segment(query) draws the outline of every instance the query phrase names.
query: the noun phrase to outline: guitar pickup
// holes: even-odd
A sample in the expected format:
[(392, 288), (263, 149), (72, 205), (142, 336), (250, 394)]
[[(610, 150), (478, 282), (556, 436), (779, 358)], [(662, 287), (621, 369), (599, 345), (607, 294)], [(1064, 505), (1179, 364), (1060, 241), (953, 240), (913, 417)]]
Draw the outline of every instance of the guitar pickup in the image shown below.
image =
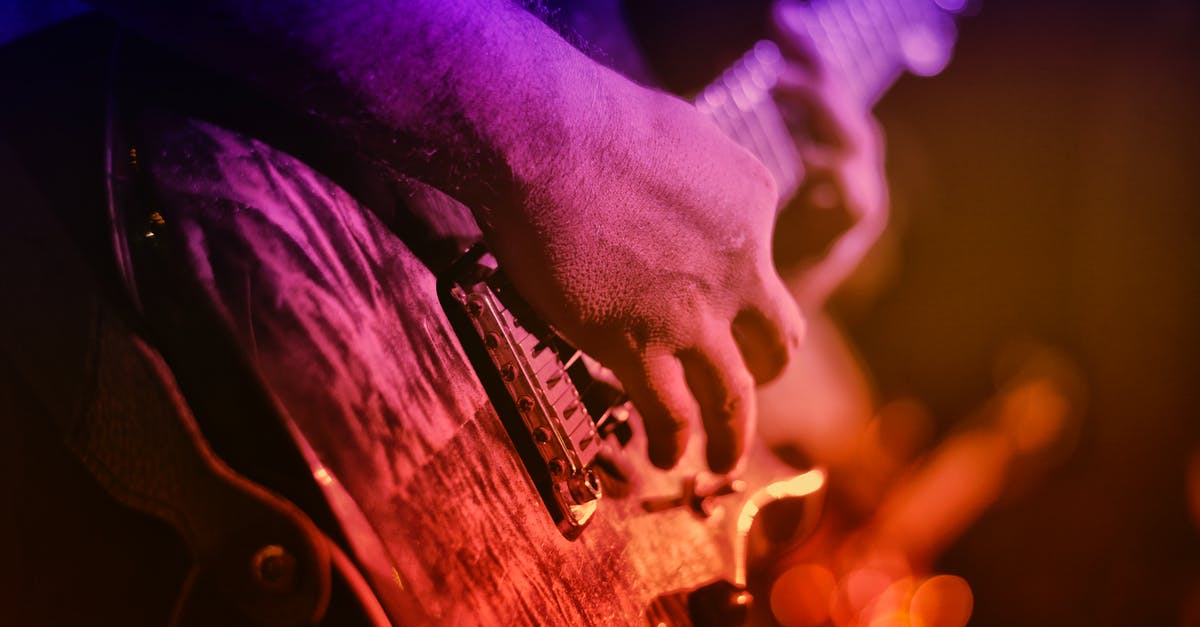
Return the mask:
[(536, 316), (510, 285), (493, 256), (478, 244), (456, 263), (440, 281), (439, 292), (445, 311), (540, 495), (560, 531), (568, 538), (577, 538), (593, 516), (602, 497), (601, 483), (592, 464), (601, 448), (602, 437), (613, 435), (623, 443), (630, 431), (624, 396), (613, 388), (594, 379), (582, 354)]

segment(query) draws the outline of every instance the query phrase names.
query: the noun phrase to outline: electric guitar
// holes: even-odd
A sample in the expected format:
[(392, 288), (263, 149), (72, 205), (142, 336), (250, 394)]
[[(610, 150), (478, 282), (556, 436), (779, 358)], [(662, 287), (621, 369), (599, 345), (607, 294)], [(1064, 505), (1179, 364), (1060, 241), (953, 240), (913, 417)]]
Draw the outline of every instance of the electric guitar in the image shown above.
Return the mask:
[[(774, 549), (802, 538), (818, 516), (825, 474), (757, 441), (749, 445), (747, 463), (736, 478), (707, 474), (699, 446), (690, 446), (678, 467), (666, 473), (649, 465), (638, 419), (597, 369), (527, 311), (485, 251), (478, 249), (454, 263), (432, 263), (413, 254), (380, 219), (346, 199), (323, 224), (312, 225), (279, 206), (253, 245), (206, 249), (202, 237), (188, 242), (185, 253), (205, 295), (279, 403), (285, 426), (335, 517), (344, 558), (334, 563), (377, 621), (404, 624), (526, 624), (555, 625), (771, 621), (753, 598)], [(953, 39), (950, 0), (846, 0), (788, 4), (780, 10), (782, 29), (806, 36), (854, 96), (869, 106), (906, 69), (929, 75), (944, 66)], [(786, 201), (803, 176), (791, 135), (770, 93), (785, 61), (777, 46), (764, 40), (697, 97), (697, 107), (769, 167)], [(289, 293), (276, 278), (257, 283), (255, 257), (289, 244), (271, 238), (284, 231), (309, 243), (307, 263), (340, 280)], [(433, 190), (414, 185), (409, 198), (424, 237), (463, 242), (477, 236), (467, 210)], [(221, 229), (215, 217), (199, 214), (171, 216), (175, 229), (195, 235)], [(213, 264), (239, 264), (247, 278), (245, 284), (216, 281)], [(315, 298), (325, 313), (318, 327), (306, 315)], [(231, 149), (270, 152), (268, 146), (248, 143)]]

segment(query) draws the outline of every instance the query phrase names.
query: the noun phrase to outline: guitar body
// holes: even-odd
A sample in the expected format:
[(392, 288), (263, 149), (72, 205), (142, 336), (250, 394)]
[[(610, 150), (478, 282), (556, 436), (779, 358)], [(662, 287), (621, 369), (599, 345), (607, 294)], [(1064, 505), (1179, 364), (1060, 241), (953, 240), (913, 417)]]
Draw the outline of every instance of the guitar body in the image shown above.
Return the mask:
[[(684, 503), (649, 512), (644, 504), (668, 502), (680, 495), (688, 478), (700, 474), (697, 492), (718, 481), (703, 474), (702, 447), (692, 445), (680, 467), (668, 473), (650, 466), (639, 429), (624, 449), (608, 442), (631, 479), (624, 497), (604, 497), (594, 518), (578, 539), (566, 540), (548, 512), (443, 311), (434, 274), (377, 217), (336, 186), (296, 160), (261, 143), (208, 124), (170, 117), (145, 133), (152, 183), (200, 290), (281, 404), (303, 447), (312, 449), (316, 482), (324, 487), (335, 482), (357, 505), (366, 524), (346, 526), (350, 547), (393, 621), (400, 623), (495, 624), (631, 624), (639, 621), (656, 597), (735, 575), (736, 522), (749, 491), (711, 498), (701, 511)], [(741, 476), (749, 487), (800, 474), (760, 448)], [(444, 199), (425, 204), (428, 221), (447, 235), (465, 224)], [(375, 539), (386, 554), (366, 554)], [(355, 534), (376, 536), (366, 543)]]
[[(703, 473), (702, 448), (693, 442), (678, 468), (668, 473), (650, 466), (636, 419), (633, 438), (624, 448), (611, 444), (630, 482), (610, 491), (579, 538), (566, 539), (546, 507), (443, 311), (435, 274), (446, 264), (412, 242), (428, 239), (461, 243), (478, 237), (464, 209), (425, 189), (407, 191), (420, 220), (386, 222), (333, 182), (278, 149), (222, 128), (168, 115), (143, 130), (138, 148), (170, 235), (170, 243), (194, 279), (195, 318), (212, 312), (279, 405), (281, 417), (338, 520), (324, 532), (341, 538), (387, 617), (396, 624), (632, 624), (651, 619), (680, 624), (686, 619), (677, 593), (720, 579), (751, 578), (763, 548), (744, 527), (745, 515), (762, 509), (758, 489), (807, 476), (806, 483), (790, 487), (802, 500), (820, 488), (820, 478), (781, 461), (759, 441), (750, 445), (739, 491), (723, 495), (722, 480)], [(790, 421), (793, 392), (784, 390), (777, 414)], [(802, 531), (814, 508), (786, 516)], [(799, 382), (810, 380), (801, 366), (791, 371)], [(821, 362), (820, 351), (806, 354), (803, 361)], [(820, 324), (810, 329), (810, 339), (820, 338)]]
[[(141, 130), (147, 173), (197, 293), (245, 355), (282, 411), (282, 418), (334, 512), (347, 549), (390, 621), (401, 624), (632, 624), (644, 621), (687, 624), (685, 592), (723, 578), (755, 586), (773, 542), (788, 542), (811, 525), (824, 476), (784, 462), (759, 441), (752, 441), (737, 485), (706, 473), (698, 432), (677, 469), (665, 472), (650, 466), (636, 418), (632, 438), (624, 447), (611, 438), (604, 446), (621, 468), (587, 528), (574, 540), (564, 536), (544, 501), (446, 316), (436, 278), (451, 260), (431, 252), (479, 239), (468, 211), (456, 203), (417, 184), (403, 192), (413, 215), (384, 224), (388, 212), (371, 211), (339, 186), (289, 154), (232, 131), (179, 116), (163, 115)], [(786, 376), (797, 385), (850, 383), (822, 396), (843, 405), (843, 413), (862, 415), (865, 382), (832, 323), (812, 325), (809, 349)], [(754, 535), (751, 516), (781, 497), (802, 504), (784, 512), (770, 542)], [(798, 388), (784, 385), (765, 406), (768, 419), (795, 423)], [(813, 375), (805, 366), (826, 363), (826, 350), (834, 353), (837, 365)], [(775, 443), (791, 440), (795, 431), (776, 429)], [(722, 103), (710, 99), (708, 112), (720, 121)], [(775, 162), (772, 171), (787, 172), (787, 163)]]

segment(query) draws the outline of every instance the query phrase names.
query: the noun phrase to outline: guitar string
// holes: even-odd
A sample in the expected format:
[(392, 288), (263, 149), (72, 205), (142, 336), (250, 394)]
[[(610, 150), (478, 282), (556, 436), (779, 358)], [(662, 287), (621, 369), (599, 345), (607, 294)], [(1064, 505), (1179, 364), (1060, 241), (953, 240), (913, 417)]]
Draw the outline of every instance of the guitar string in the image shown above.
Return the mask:
[(768, 91), (756, 83), (754, 87), (759, 91), (757, 101), (749, 113), (765, 140), (776, 164), (777, 180), (781, 199), (790, 192), (795, 185), (799, 163), (794, 147), (789, 152), (786, 143), (791, 141), (780, 119), (778, 110)]
[(879, 8), (886, 24), (890, 27), (895, 34), (898, 42), (900, 37), (900, 26), (897, 12), (898, 8), (895, 2), (888, 0), (874, 0), (875, 6)]
[(803, 10), (807, 17), (801, 24), (812, 41), (818, 54), (822, 55), (827, 65), (836, 67), (844, 65), (844, 51), (836, 44), (837, 38), (828, 36), (828, 32), (831, 27), (827, 17), (819, 9), (825, 0), (811, 0)]
[(845, 75), (848, 75), (852, 93), (856, 96), (861, 97), (866, 88), (865, 69), (863, 63), (865, 43), (862, 39), (862, 34), (841, 3), (835, 2), (827, 2), (822, 5), (832, 21), (836, 22), (847, 48), (849, 64), (842, 68)]
[(711, 121), (712, 121), (725, 133), (729, 135), (734, 135), (735, 131), (730, 124), (728, 117), (723, 110), (727, 96), (720, 84), (714, 83), (707, 88), (703, 94), (705, 101), (706, 107), (703, 111)]
[(848, 49), (844, 46), (846, 38), (837, 36), (835, 32), (837, 26), (827, 12), (821, 10), (826, 3), (811, 2), (809, 11), (814, 19), (807, 22), (809, 32), (818, 53), (822, 55), (829, 63), (833, 71), (841, 73), (849, 87), (853, 79), (849, 71)]
[[(772, 109), (772, 103), (766, 100), (761, 107), (756, 107), (753, 112), (758, 123), (764, 127), (769, 138), (773, 138), (776, 140), (771, 142), (778, 152), (786, 149), (778, 145), (781, 141), (791, 141), (789, 136), (784, 135), (781, 130), (784, 126), (776, 109)], [(782, 199), (793, 191), (797, 184), (797, 180), (800, 166), (794, 147), (791, 152), (786, 152), (778, 157), (780, 163), (779, 194)]]
[(731, 120), (733, 128), (737, 131), (732, 135), (736, 141), (749, 150), (770, 169), (774, 166), (773, 176), (777, 176), (775, 172), (781, 164), (773, 164), (760, 139), (755, 134), (745, 113), (747, 107), (750, 103), (743, 104), (739, 86), (741, 81), (735, 71), (727, 71), (720, 80), (728, 96), (725, 113)]
[(875, 47), (881, 60), (877, 67), (874, 75), (869, 77), (863, 103), (868, 106), (873, 105), (900, 73), (903, 64), (900, 59), (902, 31), (897, 22), (896, 9), (896, 2), (889, 0), (847, 0), (860, 6), (867, 16), (865, 21), (875, 33)]
[[(716, 105), (711, 107), (709, 113), (711, 118), (731, 137), (740, 144), (753, 152), (762, 153), (761, 149), (757, 150), (752, 146), (746, 146), (753, 140), (744, 129), (744, 121), (734, 111), (735, 105), (733, 95), (728, 87), (726, 75), (722, 75), (710, 87), (712, 91), (707, 91), (707, 102), (711, 105), (715, 99)], [(762, 154), (756, 154), (759, 159), (763, 159)]]
[(873, 20), (881, 29), (886, 29), (890, 36), (885, 36), (885, 40), (890, 42), (891, 46), (887, 48), (888, 56), (888, 63), (883, 74), (878, 78), (870, 105), (881, 95), (892, 77), (898, 76), (903, 63), (900, 59), (902, 33), (895, 16), (895, 3), (889, 0), (863, 0), (874, 7), (879, 19)]
[(794, 184), (795, 170), (798, 165), (793, 146), (788, 150), (789, 137), (780, 133), (779, 112), (769, 90), (778, 82), (780, 61), (776, 60), (775, 65), (769, 66), (759, 57), (756, 50), (749, 55), (753, 60), (753, 66), (747, 64), (748, 82), (756, 91), (755, 105), (751, 111), (755, 121), (761, 130), (778, 167), (780, 178), (780, 189), (781, 195)]
[(916, 3), (909, 1), (901, 0), (895, 3), (909, 19), (908, 23), (910, 26), (914, 23), (913, 20), (920, 20), (921, 17), (918, 11)]
[(866, 51), (870, 58), (870, 74), (867, 78), (868, 89), (878, 84), (879, 78), (885, 75), (890, 55), (886, 37), (878, 21), (876, 14), (868, 1), (864, 0), (844, 0), (848, 11), (855, 21), (864, 32), (864, 39), (869, 39), (870, 45), (867, 46)]
[(901, 0), (897, 2), (893, 2), (894, 6), (898, 9), (898, 13), (901, 19), (901, 25), (905, 28), (905, 32), (910, 32), (914, 29), (915, 25), (922, 23), (924, 17), (916, 12), (916, 8), (913, 2)]
[[(777, 181), (782, 183), (784, 165), (781, 159), (767, 134), (767, 130), (762, 124), (757, 112), (767, 95), (755, 86), (750, 84), (749, 71), (744, 65), (733, 70), (734, 82), (738, 93), (733, 94), (734, 103), (745, 102), (745, 107), (739, 104), (737, 112), (743, 127), (747, 129), (750, 141), (754, 144), (756, 155), (768, 168)], [(731, 91), (735, 87), (730, 85)]]

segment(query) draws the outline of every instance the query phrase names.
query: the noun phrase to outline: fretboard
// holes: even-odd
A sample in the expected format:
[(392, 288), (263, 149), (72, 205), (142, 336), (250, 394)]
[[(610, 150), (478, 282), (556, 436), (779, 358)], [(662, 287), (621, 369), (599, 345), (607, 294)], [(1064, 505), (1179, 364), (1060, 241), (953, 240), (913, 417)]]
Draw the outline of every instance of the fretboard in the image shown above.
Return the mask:
[[(809, 39), (826, 68), (865, 109), (869, 109), (906, 70), (921, 75), (935, 75), (948, 62), (956, 35), (951, 13), (962, 9), (965, 0), (814, 0), (808, 2), (788, 1), (778, 8), (779, 25), (785, 33)], [(763, 40), (698, 95), (696, 106), (714, 120), (726, 133), (757, 156), (776, 178), (781, 204), (793, 195), (804, 175), (792, 137), (771, 95), (786, 62), (776, 44)]]

